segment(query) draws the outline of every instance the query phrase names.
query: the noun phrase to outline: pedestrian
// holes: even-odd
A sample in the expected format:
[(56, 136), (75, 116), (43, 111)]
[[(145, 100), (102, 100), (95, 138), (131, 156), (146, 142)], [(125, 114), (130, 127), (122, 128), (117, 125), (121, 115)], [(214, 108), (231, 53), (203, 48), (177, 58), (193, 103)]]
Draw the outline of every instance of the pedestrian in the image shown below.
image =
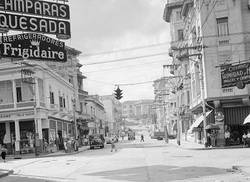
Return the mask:
[(67, 139), (64, 139), (64, 148), (66, 154), (68, 151), (67, 143)]
[(1, 156), (4, 162), (6, 162), (6, 158), (7, 150), (5, 146), (6, 145), (2, 145), (1, 150)]
[(244, 131), (242, 138), (243, 143), (243, 147), (246, 147), (247, 145), (247, 136), (245, 132)]
[(111, 152), (113, 152), (113, 150), (117, 151), (115, 144), (115, 140), (116, 139), (112, 138), (111, 143)]
[(229, 145), (230, 141), (230, 132), (231, 131), (227, 130), (225, 132), (225, 140), (226, 146)]
[(144, 142), (144, 137), (142, 133), (141, 136), (141, 142)]

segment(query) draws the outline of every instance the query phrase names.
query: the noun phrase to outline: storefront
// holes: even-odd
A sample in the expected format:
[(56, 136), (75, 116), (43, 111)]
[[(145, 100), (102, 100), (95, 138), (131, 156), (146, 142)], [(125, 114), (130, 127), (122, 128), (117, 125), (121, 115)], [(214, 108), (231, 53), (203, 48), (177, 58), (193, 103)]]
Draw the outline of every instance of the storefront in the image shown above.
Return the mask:
[(238, 145), (243, 143), (242, 141), (242, 137), (243, 133), (247, 133), (247, 132), (250, 128), (250, 126), (248, 125), (244, 125), (244, 119), (249, 115), (250, 111), (250, 107), (248, 106), (243, 106), (239, 107), (225, 107), (223, 108), (224, 118), (225, 133), (227, 130), (230, 134), (230, 138), (228, 140), (227, 145)]

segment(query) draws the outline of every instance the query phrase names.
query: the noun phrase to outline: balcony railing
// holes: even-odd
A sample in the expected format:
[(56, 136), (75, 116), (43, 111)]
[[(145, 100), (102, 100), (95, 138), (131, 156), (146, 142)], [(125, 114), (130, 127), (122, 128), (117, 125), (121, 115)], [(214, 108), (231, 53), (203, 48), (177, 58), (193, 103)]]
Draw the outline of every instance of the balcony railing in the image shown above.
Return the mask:
[(17, 108), (24, 107), (34, 107), (35, 105), (35, 101), (28, 101), (24, 102), (18, 102), (17, 104)]
[(14, 103), (7, 103), (5, 104), (0, 104), (0, 110), (3, 109), (9, 109), (14, 108)]

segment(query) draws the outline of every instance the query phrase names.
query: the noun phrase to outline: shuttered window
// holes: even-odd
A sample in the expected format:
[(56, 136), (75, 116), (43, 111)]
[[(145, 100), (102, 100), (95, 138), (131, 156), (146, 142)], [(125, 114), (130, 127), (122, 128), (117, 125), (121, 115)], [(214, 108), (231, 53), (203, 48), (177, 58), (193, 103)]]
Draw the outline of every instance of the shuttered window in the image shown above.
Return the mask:
[(229, 35), (228, 22), (228, 17), (222, 17), (224, 18), (219, 18), (215, 19), (217, 20), (217, 26), (218, 36), (225, 36)]

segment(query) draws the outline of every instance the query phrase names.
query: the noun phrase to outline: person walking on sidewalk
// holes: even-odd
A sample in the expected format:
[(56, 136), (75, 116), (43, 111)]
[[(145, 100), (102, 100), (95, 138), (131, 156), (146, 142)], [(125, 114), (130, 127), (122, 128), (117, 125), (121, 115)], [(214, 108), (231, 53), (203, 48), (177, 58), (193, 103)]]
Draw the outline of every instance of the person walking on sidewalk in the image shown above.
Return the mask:
[(1, 156), (4, 162), (6, 162), (6, 158), (7, 150), (5, 146), (6, 145), (2, 145), (1, 150)]
[(142, 133), (141, 136), (141, 142), (144, 142), (144, 137)]

